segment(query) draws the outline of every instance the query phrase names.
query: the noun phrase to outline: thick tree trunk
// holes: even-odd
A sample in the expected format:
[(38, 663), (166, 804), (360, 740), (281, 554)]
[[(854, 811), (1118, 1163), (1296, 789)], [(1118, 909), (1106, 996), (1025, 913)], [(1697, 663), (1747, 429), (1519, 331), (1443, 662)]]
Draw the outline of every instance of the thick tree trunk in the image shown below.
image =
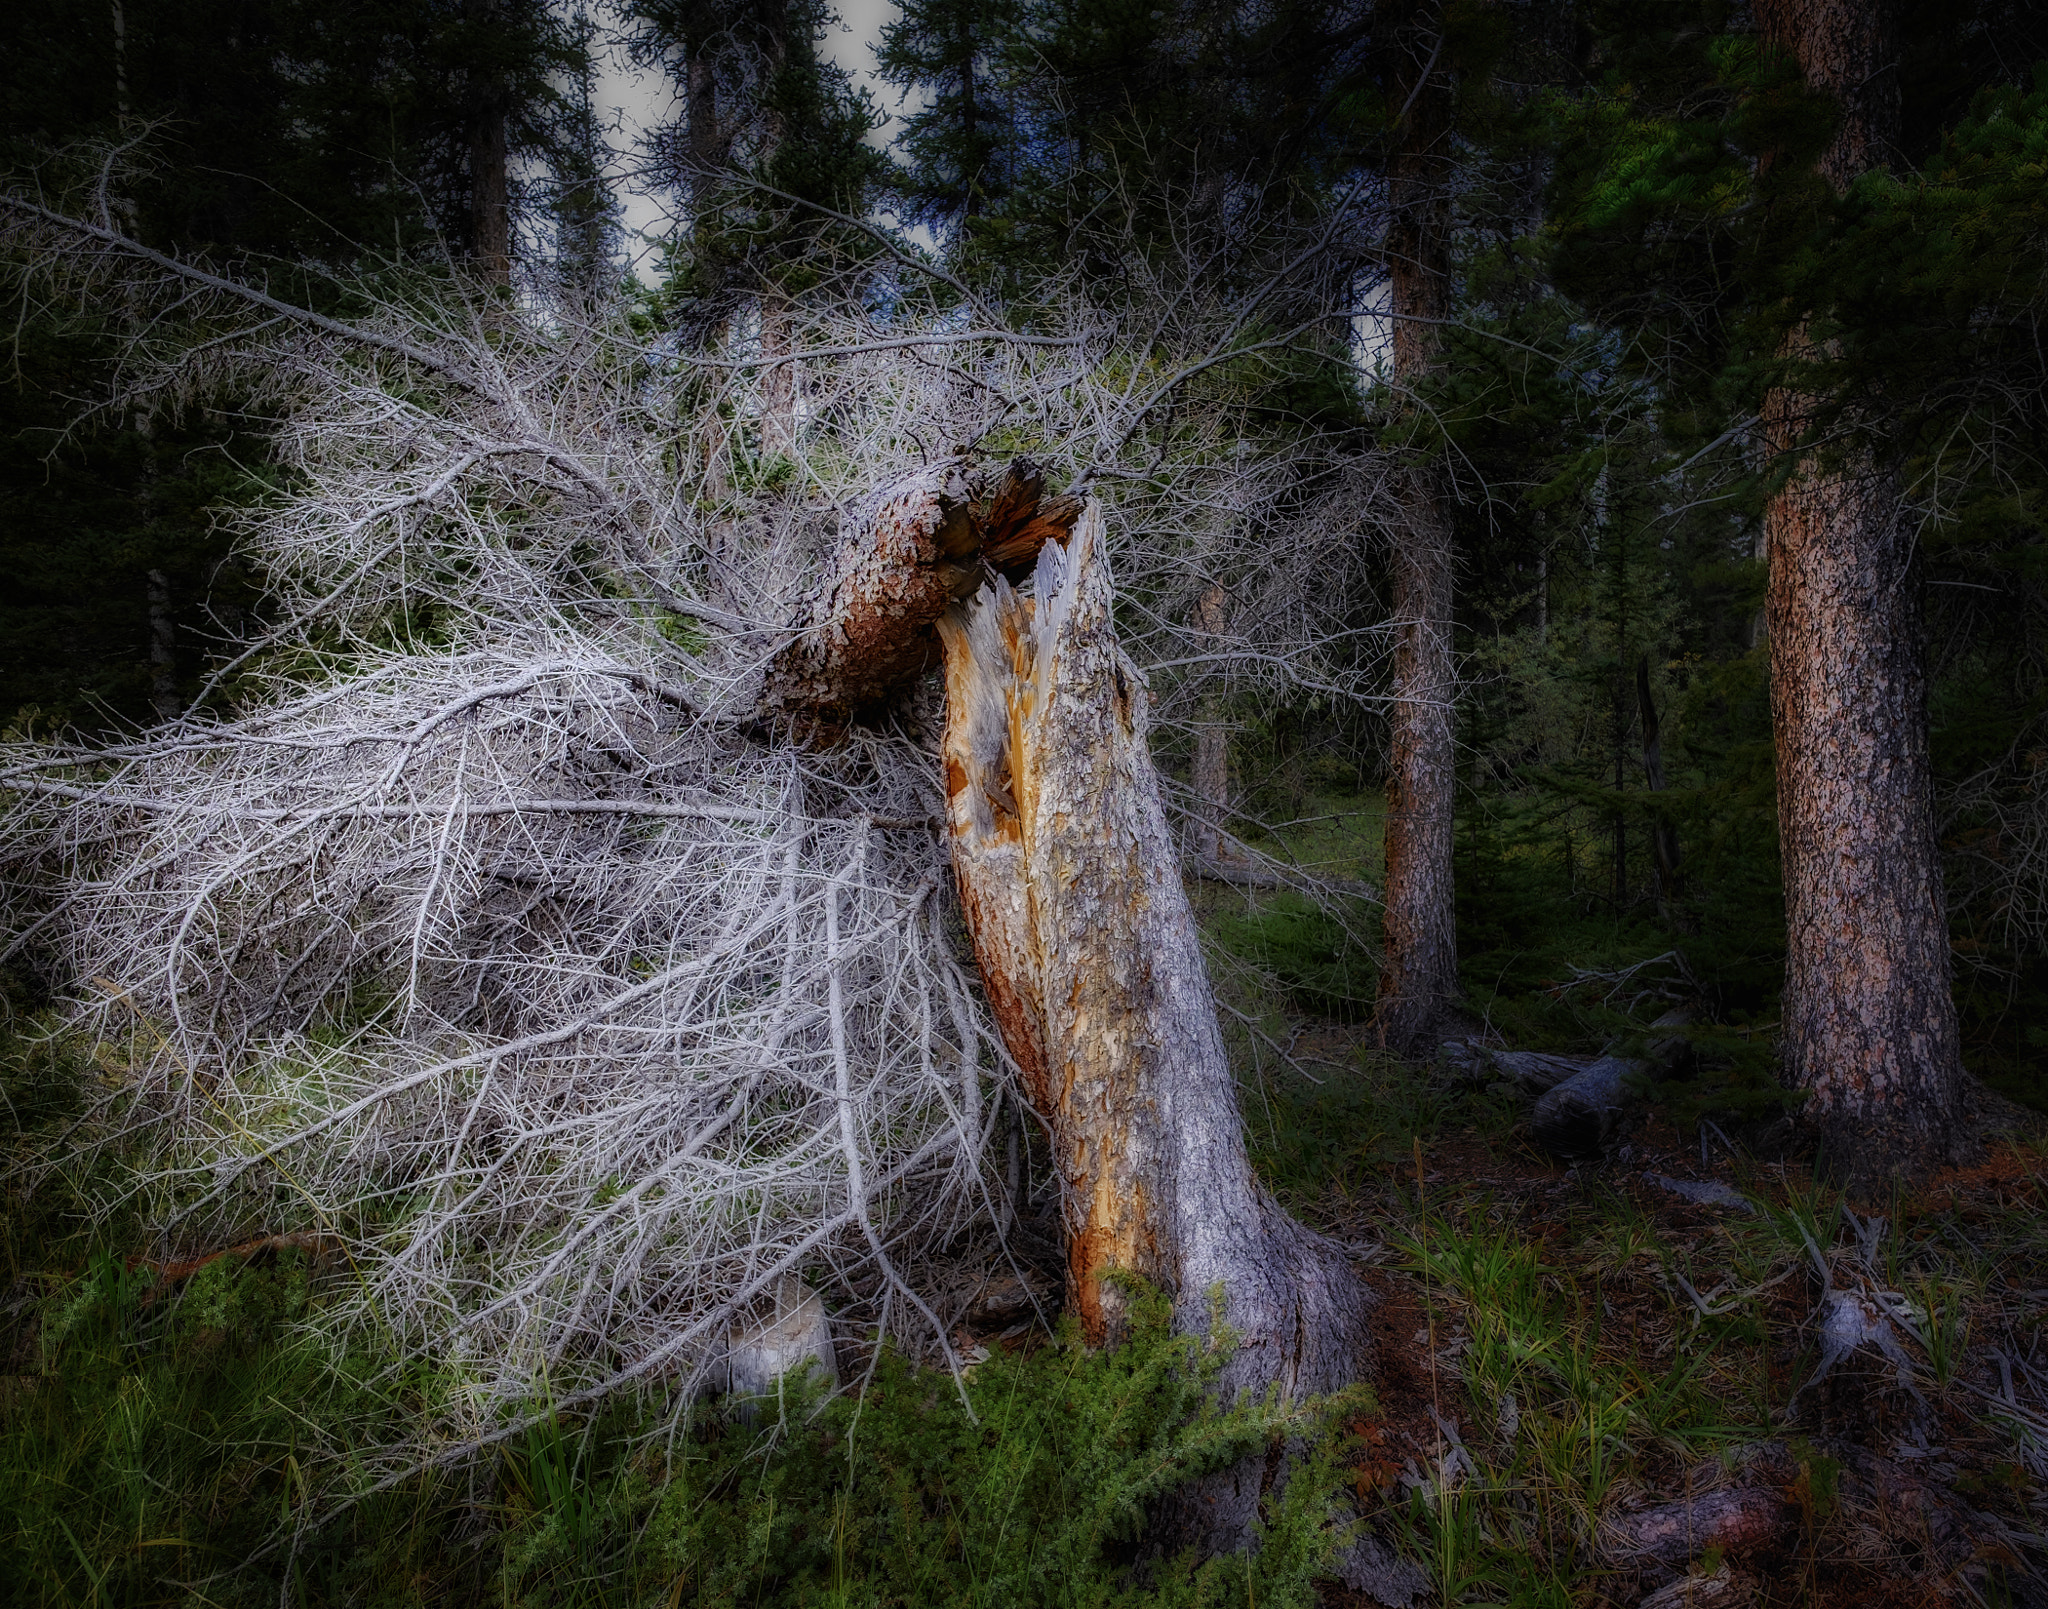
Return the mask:
[[(1896, 1171), (1920, 1172), (1955, 1155), (1962, 1089), (1943, 888), (1933, 825), (1921, 587), (1897, 474), (1866, 445), (1851, 445), (1824, 457), (1806, 447), (1815, 400), (1782, 388), (1767, 395), (1763, 423), (1773, 454), (1798, 456), (1789, 478), (1766, 508), (1767, 606), (1788, 943), (1781, 1043), (1787, 1080), (1810, 1095), (1806, 1111), (1833, 1171), (1859, 1190), (1880, 1190)], [(1795, 55), (1810, 85), (1839, 99), (1844, 120), (1818, 167), (1838, 190), (1885, 157), (1896, 121), (1895, 43), (1889, 8), (1862, 0), (1772, 0), (1758, 9), (1766, 36)], [(1810, 339), (1803, 327), (1793, 335), (1786, 356), (1805, 356)]]
[(763, 717), (798, 720), (829, 733), (940, 660), (935, 624), (950, 605), (973, 590), (990, 572), (1020, 577), (1029, 572), (1043, 543), (1067, 536), (1080, 509), (1072, 499), (1044, 496), (1043, 476), (1030, 460), (1019, 458), (989, 484), (957, 460), (912, 472), (877, 494), (866, 512), (855, 517), (837, 545), (822, 578), (799, 610), (798, 636), (770, 662), (758, 705)]
[(1292, 1221), (1259, 1186), (1247, 1158), (1236, 1092), (1146, 740), (1148, 690), (1114, 638), (1100, 508), (1090, 504), (1068, 545), (1041, 549), (1030, 599), (999, 581), (942, 619), (947, 695), (946, 776), (956, 877), (989, 998), (1032, 1101), (1051, 1129), (1068, 1230), (1068, 1300), (1092, 1340), (1114, 1339), (1125, 1320), (1127, 1297), (1106, 1275), (1126, 1271), (1170, 1292), (1182, 1327), (1203, 1332), (1217, 1314), (1243, 1338), (1223, 1386), (1318, 1393), (1362, 1378), (1368, 1368), (1367, 1294), (1341, 1249)]
[[(511, 259), (506, 90), (495, 63), (485, 63), (476, 73), (470, 124), (471, 226), (473, 254), (479, 267), (493, 283), (509, 283)], [(472, 0), (472, 14), (484, 30), (494, 30), (500, 0)]]
[[(1403, 1052), (1424, 1041), (1458, 993), (1452, 843), (1455, 786), (1452, 535), (1447, 491), (1439, 465), (1419, 454), (1402, 492), (1404, 515), (1393, 550), (1394, 688), (1385, 847), (1384, 966), (1374, 1018), (1381, 1046)], [(1421, 5), (1397, 47), (1402, 53), (1392, 83), (1407, 105), (1391, 176), (1388, 247), (1395, 383), (1411, 390), (1437, 371), (1442, 357), (1439, 324), (1449, 309), (1449, 88), (1439, 64), (1441, 18)]]
[[(947, 715), (942, 749), (958, 892), (994, 1017), (1030, 1101), (1050, 1127), (1068, 1234), (1068, 1301), (1093, 1342), (1114, 1341), (1127, 1321), (1127, 1293), (1109, 1275), (1126, 1272), (1170, 1293), (1182, 1329), (1205, 1334), (1219, 1319), (1241, 1338), (1220, 1390), (1325, 1393), (1369, 1375), (1368, 1293), (1341, 1248), (1292, 1221), (1259, 1185), (1249, 1163), (1232, 1075), (1146, 741), (1148, 690), (1114, 638), (1100, 507), (1044, 497), (1042, 476), (1021, 459), (987, 493), (956, 463), (916, 472), (885, 491), (845, 536), (803, 614), (807, 629), (770, 665), (761, 711), (824, 737), (925, 664), (936, 632), (943, 643)], [(1225, 1550), (1246, 1545), (1266, 1471), (1256, 1459), (1205, 1482), (1185, 1512), (1162, 1517), (1169, 1532)], [(1011, 590), (1029, 571), (1033, 597)]]

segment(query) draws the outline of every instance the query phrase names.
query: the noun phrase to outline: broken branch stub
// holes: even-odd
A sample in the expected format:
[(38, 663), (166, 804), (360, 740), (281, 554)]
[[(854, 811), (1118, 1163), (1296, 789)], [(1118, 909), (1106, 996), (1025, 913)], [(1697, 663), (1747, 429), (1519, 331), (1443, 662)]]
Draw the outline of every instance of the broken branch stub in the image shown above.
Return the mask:
[(1115, 639), (1100, 506), (1087, 503), (1068, 546), (1042, 545), (1028, 598), (1000, 578), (941, 619), (948, 705), (944, 750), (955, 873), (986, 989), (1029, 1096), (1051, 1128), (1068, 1229), (1068, 1300), (1092, 1342), (1114, 1339), (1125, 1323), (1126, 1296), (1107, 1275), (1128, 1272), (1169, 1292), (1182, 1330), (1204, 1332), (1218, 1316), (1241, 1341), (1221, 1384), (1228, 1392), (1278, 1385), (1286, 1395), (1334, 1390), (1369, 1372), (1368, 1294), (1340, 1247), (1293, 1222), (1258, 1184), (1247, 1157), (1236, 1091), (1146, 739), (1148, 690)]
[(1028, 458), (1013, 461), (987, 492), (961, 459), (916, 471), (884, 489), (834, 548), (823, 578), (800, 612), (801, 634), (770, 662), (760, 700), (760, 712), (843, 729), (858, 713), (938, 662), (938, 646), (932, 629), (943, 611), (974, 589), (988, 572), (1027, 574), (1040, 546), (1070, 530), (1080, 505), (1070, 498), (1044, 498), (1042, 474)]

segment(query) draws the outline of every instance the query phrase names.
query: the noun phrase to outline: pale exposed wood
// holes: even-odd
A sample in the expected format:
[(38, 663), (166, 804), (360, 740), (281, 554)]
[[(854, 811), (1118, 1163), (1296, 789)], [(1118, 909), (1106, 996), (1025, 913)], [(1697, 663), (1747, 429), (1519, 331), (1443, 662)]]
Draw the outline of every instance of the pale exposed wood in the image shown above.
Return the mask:
[[(1788, 939), (1781, 1047), (1788, 1081), (1811, 1093), (1806, 1112), (1835, 1171), (1858, 1188), (1881, 1189), (1893, 1171), (1935, 1167), (1955, 1155), (1962, 1096), (1958, 1026), (1952, 997), (1945, 900), (1934, 832), (1921, 583), (1896, 473), (1861, 444), (1824, 457), (1806, 448), (1816, 400), (1781, 387), (1767, 395), (1762, 418), (1772, 452), (1797, 460), (1766, 512), (1767, 608)], [(1897, 116), (1891, 7), (1862, 0), (1772, 0), (1758, 9), (1766, 37), (1795, 56), (1810, 85), (1838, 99), (1843, 118), (1818, 170), (1838, 189), (1885, 157)], [(1786, 357), (1815, 355), (1803, 325), (1788, 340)]]
[(945, 755), (955, 869), (983, 977), (1010, 1050), (1051, 1133), (1069, 1233), (1068, 1301), (1094, 1340), (1118, 1334), (1126, 1298), (1104, 1275), (1125, 1270), (1170, 1291), (1183, 1327), (1207, 1329), (1213, 1302), (1243, 1340), (1225, 1386), (1319, 1392), (1364, 1376), (1369, 1360), (1365, 1291), (1341, 1250), (1292, 1221), (1259, 1186), (1248, 1162), (1235, 1089), (1146, 740), (1146, 690), (1115, 640), (1099, 507), (1089, 504), (1068, 546), (1045, 545), (1027, 598), (999, 579), (941, 621), (949, 692)]

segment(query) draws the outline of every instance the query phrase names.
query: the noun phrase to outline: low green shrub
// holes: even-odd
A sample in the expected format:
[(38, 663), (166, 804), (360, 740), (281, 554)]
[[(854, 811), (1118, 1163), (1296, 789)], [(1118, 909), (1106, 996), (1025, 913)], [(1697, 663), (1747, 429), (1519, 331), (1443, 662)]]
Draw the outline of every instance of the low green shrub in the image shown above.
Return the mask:
[[(663, 1399), (623, 1400), (596, 1418), (544, 1420), (482, 1464), (416, 1478), (302, 1533), (295, 1549), (268, 1546), (334, 1506), (353, 1477), (331, 1462), (335, 1448), (392, 1442), (433, 1387), (426, 1364), (367, 1356), (338, 1361), (316, 1331), (320, 1279), (297, 1252), (258, 1265), (218, 1258), (173, 1293), (102, 1252), (82, 1275), (52, 1284), (15, 1337), (16, 1374), (0, 1397), (0, 1596), (23, 1605), (213, 1603), (385, 1604), (983, 1606), (1004, 1609), (1313, 1603), (1310, 1581), (1342, 1539), (1333, 1426), (1363, 1410), (1361, 1395), (1310, 1404), (1212, 1400), (1230, 1338), (1172, 1335), (1163, 1299), (1137, 1291), (1133, 1335), (1117, 1350), (1088, 1352), (1071, 1328), (1034, 1353), (988, 1357), (963, 1382), (885, 1353), (863, 1393), (828, 1399), (794, 1381), (780, 1403), (701, 1407), (672, 1439)], [(1206, 1559), (1149, 1556), (1143, 1534), (1162, 1501), (1207, 1473), (1284, 1446), (1305, 1449), (1259, 1515), (1257, 1553)]]
[[(642, 1459), (633, 1478), (608, 1483), (610, 1514), (602, 1518), (537, 1507), (508, 1539), (505, 1588), (518, 1603), (572, 1603), (600, 1576), (635, 1600), (733, 1606), (916, 1606), (1000, 1609), (1314, 1603), (1311, 1581), (1342, 1539), (1331, 1429), (1364, 1409), (1361, 1396), (1288, 1407), (1272, 1401), (1213, 1402), (1215, 1378), (1231, 1352), (1227, 1337), (1173, 1335), (1163, 1299), (1140, 1291), (1132, 1335), (1117, 1350), (1089, 1352), (1069, 1325), (1055, 1344), (1027, 1354), (990, 1356), (957, 1388), (949, 1377), (885, 1355), (863, 1394), (821, 1401), (810, 1390), (791, 1391), (771, 1423), (756, 1426), (732, 1411), (705, 1421), (669, 1455)], [(1146, 1525), (1163, 1500), (1207, 1474), (1288, 1444), (1311, 1449), (1262, 1509), (1255, 1553), (1207, 1558), (1146, 1556)]]

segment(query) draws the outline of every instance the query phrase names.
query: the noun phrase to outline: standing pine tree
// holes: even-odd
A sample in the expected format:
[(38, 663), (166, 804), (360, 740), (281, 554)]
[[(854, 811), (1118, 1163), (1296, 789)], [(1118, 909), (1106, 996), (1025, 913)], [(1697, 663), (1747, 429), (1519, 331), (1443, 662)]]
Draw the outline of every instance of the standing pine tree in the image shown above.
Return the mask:
[(884, 26), (876, 56), (884, 77), (905, 92), (927, 95), (927, 104), (907, 119), (895, 142), (907, 164), (899, 182), (909, 200), (911, 220), (944, 226), (963, 219), (969, 231), (985, 213), (999, 210), (1010, 190), (1016, 133), (998, 66), (1003, 51), (1014, 45), (1022, 11), (1012, 0), (904, 0), (894, 21)]
[(1396, 638), (1385, 851), (1386, 871), (1385, 960), (1374, 1029), (1384, 1047), (1404, 1052), (1421, 1042), (1457, 994), (1457, 950), (1452, 855), (1455, 792), (1452, 521), (1446, 471), (1431, 447), (1425, 392), (1442, 366), (1443, 328), (1451, 312), (1452, 102), (1441, 7), (1425, 2), (1388, 21), (1385, 80), (1395, 119), (1388, 173), (1389, 211), (1386, 264), (1395, 386), (1402, 395), (1411, 455), (1403, 496), (1404, 520), (1393, 541), (1392, 572)]
[[(1809, 1094), (1808, 1113), (1836, 1170), (1864, 1188), (1880, 1186), (1894, 1170), (1919, 1171), (1952, 1159), (1961, 1101), (1961, 1071), (1942, 877), (1934, 831), (1922, 588), (1914, 525), (1892, 454), (1848, 419), (1848, 441), (1817, 440), (1818, 401), (1795, 384), (1777, 384), (1764, 397), (1763, 429), (1785, 477), (1765, 509), (1770, 644), (1788, 930), (1782, 1047), (1788, 1081)], [(1838, 196), (1861, 175), (1887, 166), (1898, 141), (1897, 24), (1892, 6), (1864, 0), (1790, 4), (1775, 0), (1757, 12), (1768, 44), (1793, 59), (1806, 85), (1837, 108), (1834, 133), (1811, 167), (1815, 178)], [(1803, 318), (1786, 336), (1780, 355), (1795, 371), (1831, 355), (1812, 323)]]

